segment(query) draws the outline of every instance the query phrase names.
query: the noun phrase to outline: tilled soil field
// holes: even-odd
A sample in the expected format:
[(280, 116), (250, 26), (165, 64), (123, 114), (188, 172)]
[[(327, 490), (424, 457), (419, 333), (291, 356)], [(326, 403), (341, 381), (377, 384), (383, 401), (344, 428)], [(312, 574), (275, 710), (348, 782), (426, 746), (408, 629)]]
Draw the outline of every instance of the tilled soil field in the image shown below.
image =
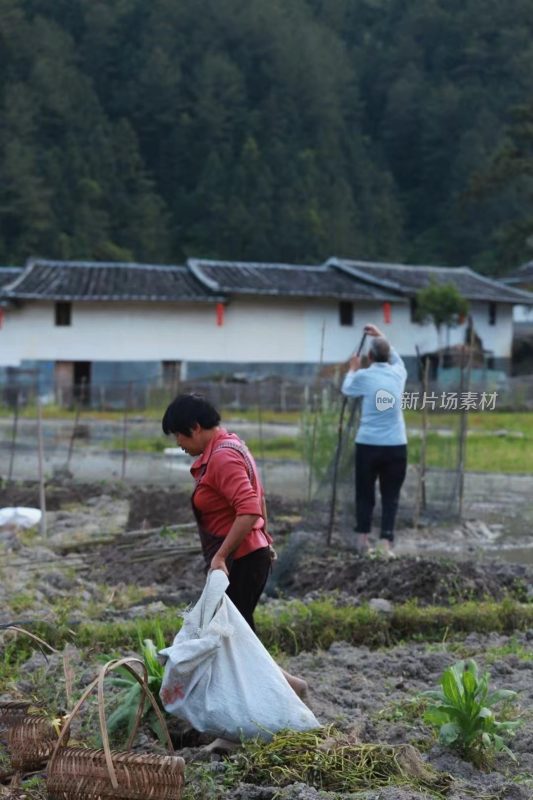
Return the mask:
[[(310, 686), (310, 703), (321, 724), (333, 723), (361, 743), (414, 744), (428, 764), (453, 777), (445, 795), (449, 800), (531, 800), (533, 796), (533, 630), (518, 630), (512, 635), (472, 633), (459, 641), (443, 631), (442, 642), (406, 642), (378, 650), (337, 641), (326, 651), (302, 652), (292, 658), (279, 654), (283, 666), (305, 678)], [(200, 555), (175, 553), (185, 546), (192, 548), (196, 542), (194, 529), (154, 531), (130, 549), (127, 532), (191, 522), (188, 497), (177, 491), (145, 488), (132, 490), (125, 486), (65, 484), (49, 488), (48, 538), (44, 542), (32, 532), (0, 531), (0, 622), (23, 618), (70, 624), (74, 631), (79, 623), (154, 618), (180, 604), (196, 601), (205, 579)], [(326, 595), (339, 606), (356, 606), (368, 600), (383, 600), (382, 613), (408, 600), (421, 606), (458, 604), (466, 600), (501, 600), (507, 597), (527, 603), (533, 595), (533, 569), (524, 565), (490, 561), (403, 557), (390, 561), (362, 556), (334, 541), (333, 548), (325, 548), (322, 531), (302, 530), (302, 507), (274, 499), (269, 506), (280, 554), (263, 601), (266, 609), (283, 607), (285, 601), (297, 598), (306, 602)], [(518, 761), (499, 754), (486, 771), (477, 769), (437, 743), (435, 735), (423, 721), (420, 692), (436, 687), (443, 670), (459, 659), (470, 657), (491, 672), (491, 687), (517, 690), (517, 705), (505, 713), (519, 715), (523, 722), (511, 745)], [(228, 763), (216, 755), (206, 757), (203, 738), (176, 728), (175, 739), (188, 763), (188, 800), (429, 800), (431, 792), (396, 786), (348, 792), (325, 792), (309, 783), (293, 782), (286, 786), (243, 784), (227, 786)], [(44, 693), (51, 702), (63, 689), (61, 658), (34, 653), (14, 674), (4, 668), (0, 697)], [(93, 677), (99, 663), (98, 642), (89, 650), (76, 649), (74, 636), (71, 656), (76, 696)], [(0, 505), (35, 505), (36, 486), (22, 485), (0, 489)], [(157, 747), (146, 729), (135, 746), (141, 750)], [(167, 551), (163, 558), (131, 559), (161, 550)], [(94, 707), (86, 730), (96, 732)], [(28, 798), (43, 797), (42, 787), (28, 792)], [(107, 541), (93, 543), (105, 533)]]

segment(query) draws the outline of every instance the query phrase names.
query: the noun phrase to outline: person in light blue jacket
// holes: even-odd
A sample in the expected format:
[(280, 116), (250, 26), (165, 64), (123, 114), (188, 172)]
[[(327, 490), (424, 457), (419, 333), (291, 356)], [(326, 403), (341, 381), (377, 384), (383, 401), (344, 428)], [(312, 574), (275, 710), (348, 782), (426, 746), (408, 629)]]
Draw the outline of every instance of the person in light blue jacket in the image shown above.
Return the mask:
[(394, 528), (401, 488), (405, 479), (407, 463), (407, 438), (402, 409), (402, 397), (408, 373), (401, 358), (376, 326), (370, 324), (365, 326), (364, 331), (371, 339), (368, 357), (370, 364), (366, 369), (361, 369), (361, 359), (357, 356), (352, 357), (342, 387), (343, 394), (349, 397), (362, 397), (361, 421), (356, 436), (355, 466), (356, 476), (356, 532), (359, 538), (358, 546), (361, 551), (368, 551), (375, 499), (375, 483), (379, 480), (382, 507), (380, 545), (384, 553), (391, 555), (394, 538)]

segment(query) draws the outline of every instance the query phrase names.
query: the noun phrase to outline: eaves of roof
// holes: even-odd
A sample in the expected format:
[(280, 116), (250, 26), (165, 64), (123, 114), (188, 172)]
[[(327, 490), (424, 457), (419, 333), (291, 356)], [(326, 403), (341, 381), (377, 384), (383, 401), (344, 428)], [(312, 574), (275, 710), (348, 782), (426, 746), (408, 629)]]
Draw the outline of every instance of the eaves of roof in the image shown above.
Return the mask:
[(533, 261), (529, 261), (521, 266), (512, 273), (503, 276), (498, 280), (505, 285), (514, 287), (517, 286), (533, 286)]
[[(533, 305), (533, 293), (523, 289), (518, 289), (513, 286), (505, 286), (505, 290), (508, 298), (502, 297), (497, 299), (496, 302), (516, 304), (519, 305)], [(475, 272), (469, 268), (465, 268), (479, 280), (485, 282), (494, 288), (501, 287), (501, 281), (494, 280)]]
[(305, 298), (321, 298), (355, 300), (382, 301), (390, 300), (405, 302), (404, 298), (396, 292), (392, 293), (382, 287), (373, 287), (340, 273), (326, 265), (300, 265), (280, 263), (247, 262), (198, 259), (190, 258), (187, 263), (196, 278), (212, 291), (222, 292), (230, 296), (235, 295)]
[[(422, 286), (415, 286), (405, 280), (406, 275), (414, 271), (427, 277), (426, 286), (432, 276), (447, 280), (455, 284), (466, 299), (513, 304), (533, 305), (533, 294), (527, 291), (506, 287), (503, 294), (501, 283), (478, 273), (466, 266), (458, 267), (446, 267), (424, 266), (372, 262), (354, 261), (347, 259), (339, 259), (334, 257), (329, 259), (326, 263), (370, 284), (401, 293), (404, 297), (414, 297)], [(372, 274), (372, 269), (386, 271), (389, 275), (385, 278), (378, 274)], [(391, 271), (395, 276), (391, 280)], [(471, 284), (478, 284), (475, 289)], [(465, 287), (465, 282), (464, 278), (469, 285)], [(404, 277), (402, 282), (402, 273)]]
[(136, 263), (55, 261), (39, 259), (30, 259), (22, 273), (0, 291), (2, 298), (16, 301), (39, 300), (90, 302), (144, 301), (157, 302), (216, 302), (226, 299), (210, 292), (192, 276), (186, 266), (140, 264)]

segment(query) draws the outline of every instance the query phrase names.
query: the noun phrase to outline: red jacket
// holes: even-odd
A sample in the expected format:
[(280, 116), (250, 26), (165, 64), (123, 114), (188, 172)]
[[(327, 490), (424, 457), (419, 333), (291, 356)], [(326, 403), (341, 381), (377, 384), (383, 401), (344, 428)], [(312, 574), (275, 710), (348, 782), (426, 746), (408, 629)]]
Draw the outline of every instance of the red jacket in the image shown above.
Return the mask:
[[(243, 447), (242, 441), (234, 434), (228, 433), (224, 428), (220, 428), (203, 453), (192, 465), (191, 473), (197, 484), (192, 498), (194, 506), (201, 519), (202, 528), (215, 536), (226, 537), (237, 515), (260, 515), (258, 520), (233, 554), (233, 558), (240, 558), (260, 548), (269, 546), (271, 539), (264, 531), (262, 500), (264, 494), (254, 459), (247, 450), (248, 459), (235, 449), (219, 446), (223, 443), (233, 442)], [(253, 483), (250, 479), (249, 469), (253, 470)]]

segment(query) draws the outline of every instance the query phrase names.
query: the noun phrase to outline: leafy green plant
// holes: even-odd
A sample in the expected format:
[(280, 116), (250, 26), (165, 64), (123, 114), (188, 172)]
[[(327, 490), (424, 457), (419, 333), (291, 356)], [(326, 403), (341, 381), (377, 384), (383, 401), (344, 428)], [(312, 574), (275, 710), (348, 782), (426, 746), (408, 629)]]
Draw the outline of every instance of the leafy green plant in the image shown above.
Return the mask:
[(520, 723), (519, 720), (497, 721), (492, 707), (503, 701), (508, 701), (516, 698), (516, 692), (504, 689), (489, 692), (489, 674), (486, 670), (480, 678), (476, 662), (470, 659), (465, 661), (459, 661), (444, 671), (440, 681), (442, 689), (427, 691), (421, 694), (435, 701), (424, 714), (425, 721), (439, 728), (440, 739), (445, 744), (457, 750), (466, 758), (480, 765), (487, 761), (491, 755), (497, 752), (505, 752), (514, 759), (514, 754), (506, 745), (504, 739), (505, 735), (512, 735)]
[(377, 713), (377, 718), (392, 721), (397, 721), (402, 720), (412, 722), (416, 720), (424, 714), (428, 706), (428, 700), (420, 695), (416, 697), (389, 704)]
[[(138, 708), (143, 701), (143, 692), (140, 684), (127, 669), (121, 667), (111, 679), (111, 684), (121, 689), (117, 697), (119, 705), (108, 719), (108, 729), (111, 735), (125, 730), (129, 734), (133, 728)], [(140, 653), (145, 664), (148, 676), (148, 687), (158, 702), (164, 671), (164, 667), (157, 658), (158, 651), (166, 646), (161, 626), (157, 623), (154, 630), (155, 644), (152, 639), (143, 639), (139, 632)], [(161, 742), (166, 742), (163, 732), (151, 705), (145, 700), (143, 718), (158, 737)]]
[(318, 410), (305, 409), (300, 418), (300, 434), (299, 445), (301, 456), (309, 468), (315, 481), (319, 482), (323, 480), (331, 463), (337, 440), (339, 420), (339, 408), (322, 407)]

